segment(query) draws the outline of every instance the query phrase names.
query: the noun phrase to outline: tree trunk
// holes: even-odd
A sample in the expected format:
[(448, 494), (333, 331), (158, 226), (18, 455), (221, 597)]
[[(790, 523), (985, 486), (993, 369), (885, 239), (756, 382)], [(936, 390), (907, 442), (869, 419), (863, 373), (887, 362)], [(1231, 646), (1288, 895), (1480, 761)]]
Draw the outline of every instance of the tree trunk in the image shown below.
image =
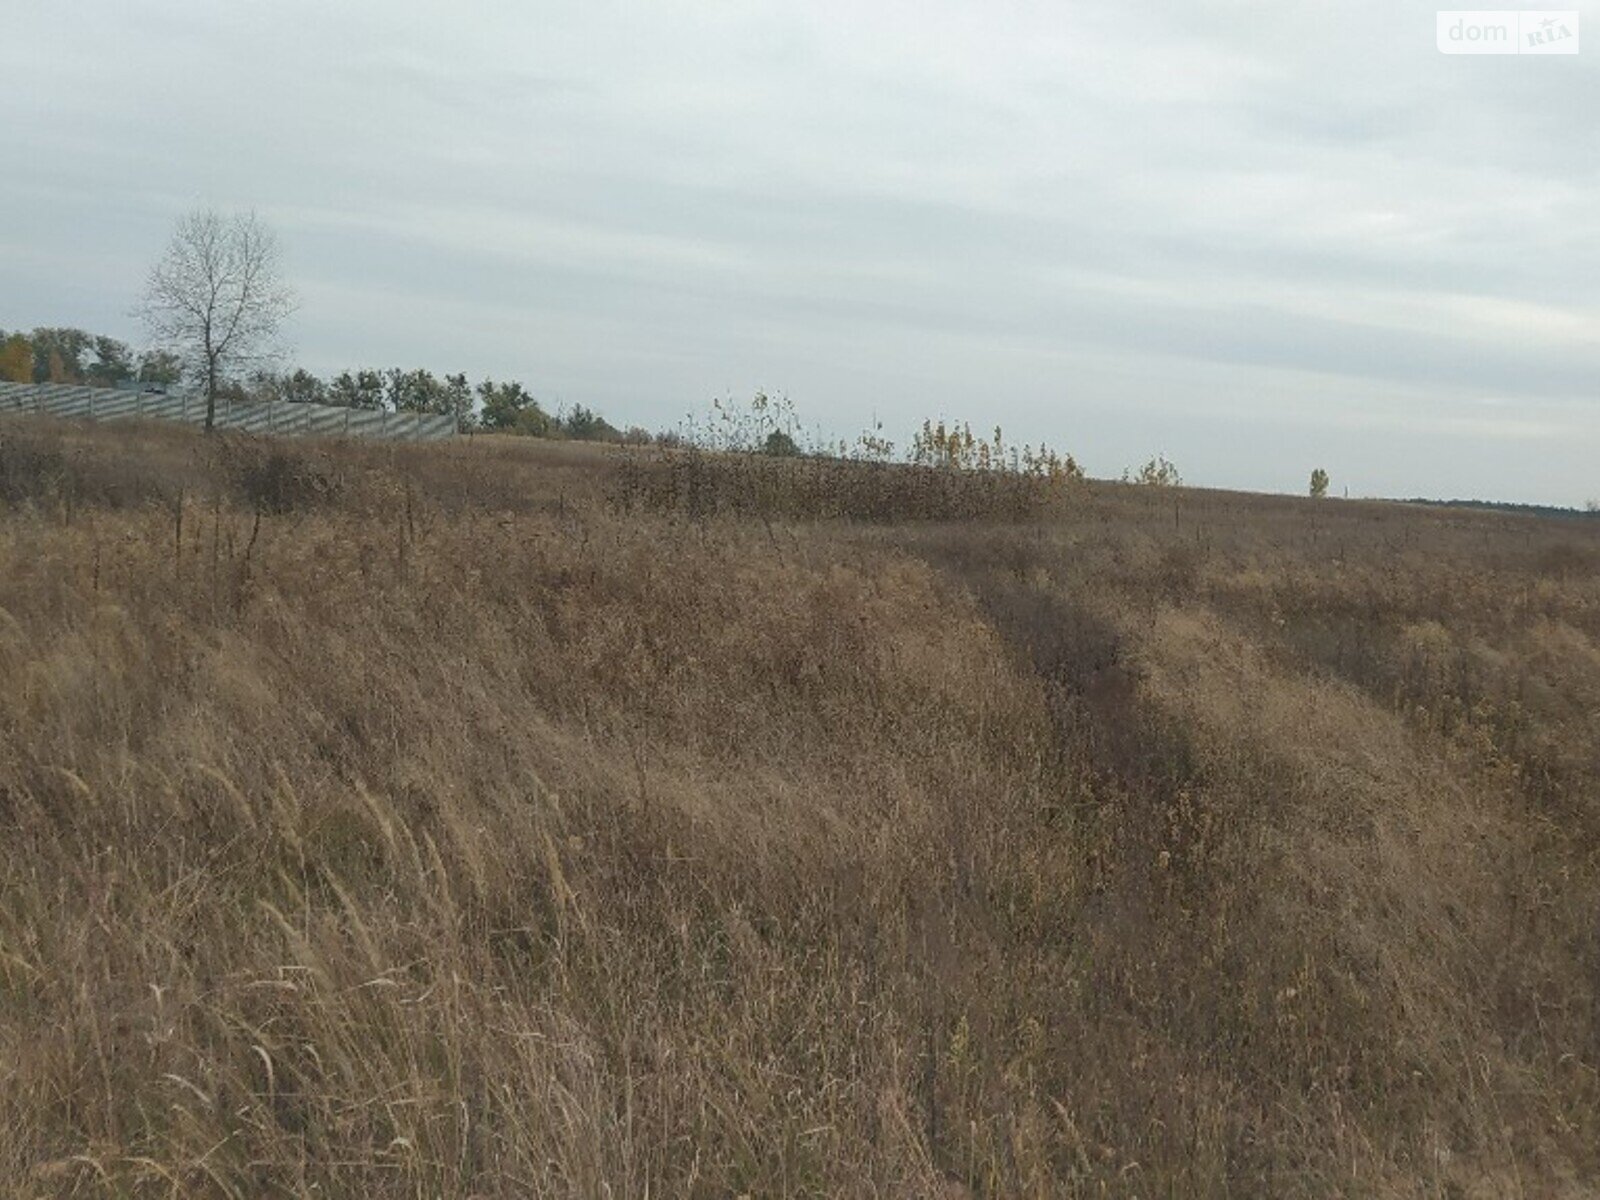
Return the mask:
[(206, 392), (206, 409), (204, 427), (205, 433), (212, 433), (214, 426), (216, 391), (216, 369), (214, 361), (208, 362)]

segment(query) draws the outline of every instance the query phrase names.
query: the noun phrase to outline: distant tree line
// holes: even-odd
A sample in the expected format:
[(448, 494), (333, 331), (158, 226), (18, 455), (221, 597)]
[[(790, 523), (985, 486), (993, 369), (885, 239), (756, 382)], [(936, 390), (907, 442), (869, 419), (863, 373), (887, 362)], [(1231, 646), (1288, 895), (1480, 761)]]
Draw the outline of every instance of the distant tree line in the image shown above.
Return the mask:
[[(395, 368), (344, 370), (326, 380), (302, 368), (282, 371), (261, 370), (221, 383), (218, 396), (235, 401), (311, 403), (376, 411), (453, 415), (461, 432), (479, 430), (545, 438), (642, 443), (654, 440), (643, 428), (619, 429), (591, 408), (580, 405), (549, 410), (521, 382), (486, 379), (474, 384), (462, 373), (439, 376), (428, 370)], [(138, 383), (171, 387), (183, 380), (183, 366), (177, 355), (159, 349), (137, 353), (121, 340), (72, 328), (37, 328), (30, 332), (0, 332), (0, 381), (113, 387)]]
[(259, 371), (224, 388), (222, 394), (234, 399), (314, 403), (368, 410), (455, 416), (460, 432), (479, 430), (537, 437), (592, 441), (639, 442), (652, 440), (648, 432), (639, 428), (620, 430), (595, 411), (583, 405), (549, 410), (519, 381), (498, 382), (487, 378), (474, 385), (463, 372), (438, 376), (424, 368), (408, 369), (396, 368), (345, 370), (326, 380), (300, 368), (287, 372)]
[(138, 355), (125, 343), (113, 337), (92, 334), (80, 329), (40, 327), (28, 332), (0, 330), (0, 380), (19, 383), (49, 383), (108, 387), (135, 381), (166, 385), (177, 383), (181, 376), (181, 364), (174, 354), (156, 349)]
[(1589, 500), (1583, 508), (1539, 504), (1465, 499), (1442, 500), (1419, 497), (1414, 497), (1396, 502), (1437, 507), (1481, 510), (1546, 517), (1571, 518), (1600, 518), (1600, 501)]

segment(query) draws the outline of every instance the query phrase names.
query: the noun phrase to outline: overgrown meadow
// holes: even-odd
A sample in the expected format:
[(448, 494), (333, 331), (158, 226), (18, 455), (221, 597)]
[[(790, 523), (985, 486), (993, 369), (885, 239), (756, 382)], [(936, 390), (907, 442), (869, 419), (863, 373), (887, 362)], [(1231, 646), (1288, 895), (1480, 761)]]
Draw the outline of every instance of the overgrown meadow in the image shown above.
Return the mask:
[(1600, 523), (1087, 482), (1065, 465), (999, 472), (934, 454), (921, 464), (486, 438), (433, 447), (251, 442), (134, 425), (86, 428), (20, 419), (0, 424), (0, 1187), (17, 1196), (1583, 1196), (1600, 1187)]

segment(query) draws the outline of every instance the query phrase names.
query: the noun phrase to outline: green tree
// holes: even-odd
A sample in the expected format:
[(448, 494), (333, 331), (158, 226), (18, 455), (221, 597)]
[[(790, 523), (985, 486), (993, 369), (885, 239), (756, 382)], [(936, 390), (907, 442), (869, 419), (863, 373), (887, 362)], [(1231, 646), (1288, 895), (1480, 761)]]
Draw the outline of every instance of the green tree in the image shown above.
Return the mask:
[(159, 349), (146, 352), (139, 361), (137, 379), (142, 383), (166, 386), (175, 385), (182, 379), (182, 363), (178, 356), (169, 351)]
[(94, 337), (81, 329), (61, 327), (41, 327), (35, 329), (30, 340), (33, 348), (33, 381), (39, 383), (59, 383), (76, 384), (84, 381), (85, 366), (84, 358), (93, 348)]
[(1309, 490), (1310, 496), (1314, 498), (1325, 498), (1329, 487), (1329, 477), (1326, 471), (1320, 467), (1313, 470), (1310, 477)]
[(297, 368), (289, 375), (282, 377), (280, 384), (282, 398), (288, 403), (326, 403), (327, 388), (321, 379), (302, 368)]
[(134, 377), (135, 369), (131, 350), (126, 344), (117, 339), (101, 335), (92, 337), (92, 348), (96, 359), (82, 368), (85, 382), (98, 386), (114, 386)]
[(568, 437), (574, 440), (597, 441), (615, 441), (620, 439), (621, 435), (619, 431), (595, 411), (583, 405), (576, 405), (560, 423), (562, 432)]
[(326, 386), (319, 378), (303, 369), (298, 368), (290, 374), (264, 370), (255, 372), (249, 377), (246, 390), (251, 398), (259, 402), (300, 403), (326, 403)]
[(509, 428), (511, 432), (524, 436), (543, 438), (551, 437), (557, 430), (557, 423), (536, 402), (519, 409), (513, 422)]
[(375, 371), (361, 370), (353, 374), (348, 371), (341, 372), (328, 385), (325, 402), (337, 406), (368, 410), (381, 410), (384, 403), (384, 381), (382, 376)]
[(384, 373), (386, 405), (391, 411), (430, 414), (450, 412), (445, 386), (427, 369), (417, 369), (408, 371), (392, 368)]
[(548, 436), (552, 430), (552, 422), (534, 397), (517, 381), (500, 384), (486, 379), (477, 389), (481, 406), (480, 421), (484, 428), (490, 430), (521, 433), (532, 436)]
[(455, 415), (458, 432), (465, 433), (471, 430), (476, 422), (473, 406), (473, 390), (464, 373), (444, 376), (444, 387), (447, 410)]

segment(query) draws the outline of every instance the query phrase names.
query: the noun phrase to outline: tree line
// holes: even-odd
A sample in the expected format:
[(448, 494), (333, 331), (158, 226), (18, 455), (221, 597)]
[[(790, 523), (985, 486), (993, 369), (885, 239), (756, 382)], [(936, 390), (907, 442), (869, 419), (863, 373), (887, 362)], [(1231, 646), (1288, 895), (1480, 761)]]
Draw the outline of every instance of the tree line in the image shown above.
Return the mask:
[(242, 381), (225, 384), (218, 393), (233, 399), (313, 403), (367, 410), (454, 416), (461, 433), (478, 429), (537, 437), (598, 441), (649, 441), (648, 432), (638, 428), (623, 431), (583, 404), (549, 410), (518, 380), (499, 382), (487, 378), (473, 385), (465, 373), (437, 375), (425, 368), (403, 368), (345, 370), (325, 380), (301, 368), (289, 372), (255, 371)]
[(23, 383), (50, 383), (110, 387), (133, 381), (164, 385), (176, 384), (183, 372), (178, 356), (166, 350), (151, 350), (138, 354), (119, 339), (74, 328), (39, 327), (29, 332), (0, 330), (0, 381)]
[[(345, 369), (325, 379), (301, 367), (283, 371), (262, 369), (218, 382), (217, 396), (237, 402), (311, 403), (367, 410), (455, 416), (460, 431), (484, 430), (537, 437), (597, 441), (649, 441), (649, 432), (639, 428), (619, 429), (587, 405), (548, 409), (520, 381), (470, 380), (464, 373), (437, 375), (425, 368)], [(166, 350), (135, 351), (122, 340), (73, 328), (38, 328), (28, 332), (0, 330), (0, 381), (110, 387), (136, 384), (172, 386), (183, 380), (183, 365), (178, 356)]]

